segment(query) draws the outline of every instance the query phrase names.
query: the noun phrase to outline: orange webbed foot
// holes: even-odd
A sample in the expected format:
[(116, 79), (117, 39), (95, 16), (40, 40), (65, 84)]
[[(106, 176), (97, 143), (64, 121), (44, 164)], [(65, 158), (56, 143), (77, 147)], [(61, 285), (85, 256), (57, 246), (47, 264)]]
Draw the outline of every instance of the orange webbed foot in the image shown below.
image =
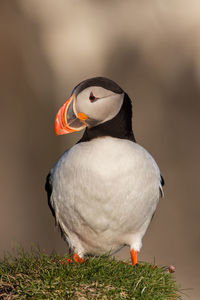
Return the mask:
[(75, 262), (76, 263), (82, 263), (86, 261), (78, 255), (79, 254), (74, 253), (72, 258), (67, 259), (65, 260), (61, 260), (60, 263), (63, 264), (70, 264)]
[(85, 260), (79, 256), (79, 255), (75, 253), (73, 256), (73, 260), (77, 263), (81, 263), (85, 262)]

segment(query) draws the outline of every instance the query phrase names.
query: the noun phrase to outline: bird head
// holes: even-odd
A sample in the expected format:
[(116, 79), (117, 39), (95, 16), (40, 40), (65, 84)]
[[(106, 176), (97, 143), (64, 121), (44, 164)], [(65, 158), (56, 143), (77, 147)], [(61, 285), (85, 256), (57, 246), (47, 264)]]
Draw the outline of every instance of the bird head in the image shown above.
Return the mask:
[(55, 123), (55, 132), (57, 135), (61, 135), (82, 130), (86, 127), (91, 128), (110, 120), (114, 118), (119, 112), (122, 106), (124, 98), (124, 92), (116, 83), (109, 79), (102, 77), (97, 77), (88, 79), (78, 84), (73, 90), (71, 96), (61, 107), (58, 112), (56, 116)]

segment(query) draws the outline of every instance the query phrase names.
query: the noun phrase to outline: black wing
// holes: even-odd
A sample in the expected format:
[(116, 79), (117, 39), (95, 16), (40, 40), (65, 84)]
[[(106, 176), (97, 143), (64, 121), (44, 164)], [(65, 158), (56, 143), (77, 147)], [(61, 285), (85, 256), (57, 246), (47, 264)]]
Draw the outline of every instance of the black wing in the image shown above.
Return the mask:
[(163, 197), (164, 195), (162, 188), (164, 186), (165, 182), (163, 177), (160, 173), (160, 181), (161, 187), (159, 188), (160, 190), (160, 197)]
[(47, 194), (49, 209), (50, 207), (53, 216), (55, 217), (55, 210), (53, 204), (52, 206), (51, 198), (52, 190), (53, 190), (51, 177), (51, 173), (49, 173), (46, 178), (45, 191), (46, 189)]
[(161, 180), (160, 178), (161, 186), (164, 186), (165, 182), (163, 177), (160, 173)]
[(55, 208), (52, 201), (51, 202), (51, 197), (53, 188), (52, 183), (51, 173), (49, 173), (46, 178), (45, 189), (47, 193), (48, 203), (48, 205), (51, 211), (53, 216), (55, 219), (55, 225), (57, 225), (59, 227), (62, 238), (67, 242), (69, 242), (66, 239), (66, 235), (65, 235), (63, 230), (58, 220), (56, 219)]
[[(160, 197), (163, 197), (164, 195), (162, 188), (163, 185), (164, 187), (165, 182), (163, 177), (160, 173), (160, 180), (161, 186), (159, 188), (160, 193)], [(155, 211), (152, 216), (151, 220), (151, 222), (155, 214)]]

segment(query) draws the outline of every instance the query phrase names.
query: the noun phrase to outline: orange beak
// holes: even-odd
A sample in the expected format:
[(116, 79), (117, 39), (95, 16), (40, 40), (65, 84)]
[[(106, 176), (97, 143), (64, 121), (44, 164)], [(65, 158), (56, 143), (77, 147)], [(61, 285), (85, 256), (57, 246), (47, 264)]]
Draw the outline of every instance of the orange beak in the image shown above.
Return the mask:
[(58, 112), (56, 116), (55, 123), (54, 127), (56, 135), (61, 135), (79, 131), (86, 127), (86, 125), (84, 122), (88, 117), (83, 113), (79, 112), (78, 114), (75, 107), (75, 102), (76, 96), (73, 94), (61, 107)]

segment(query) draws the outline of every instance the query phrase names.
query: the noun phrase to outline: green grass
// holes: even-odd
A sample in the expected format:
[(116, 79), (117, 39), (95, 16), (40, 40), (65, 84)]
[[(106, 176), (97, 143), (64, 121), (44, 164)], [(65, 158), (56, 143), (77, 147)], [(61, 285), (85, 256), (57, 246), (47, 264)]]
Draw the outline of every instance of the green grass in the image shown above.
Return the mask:
[(0, 299), (82, 299), (116, 299), (151, 300), (180, 299), (174, 276), (168, 272), (167, 267), (159, 267), (146, 263), (140, 262), (137, 266), (133, 267), (130, 265), (116, 260), (107, 256), (96, 258), (89, 258), (84, 264), (72, 264), (64, 265), (59, 262), (64, 258), (56, 254), (49, 255), (37, 249), (29, 252), (25, 252), (21, 249), (16, 256), (8, 256), (0, 261)]

